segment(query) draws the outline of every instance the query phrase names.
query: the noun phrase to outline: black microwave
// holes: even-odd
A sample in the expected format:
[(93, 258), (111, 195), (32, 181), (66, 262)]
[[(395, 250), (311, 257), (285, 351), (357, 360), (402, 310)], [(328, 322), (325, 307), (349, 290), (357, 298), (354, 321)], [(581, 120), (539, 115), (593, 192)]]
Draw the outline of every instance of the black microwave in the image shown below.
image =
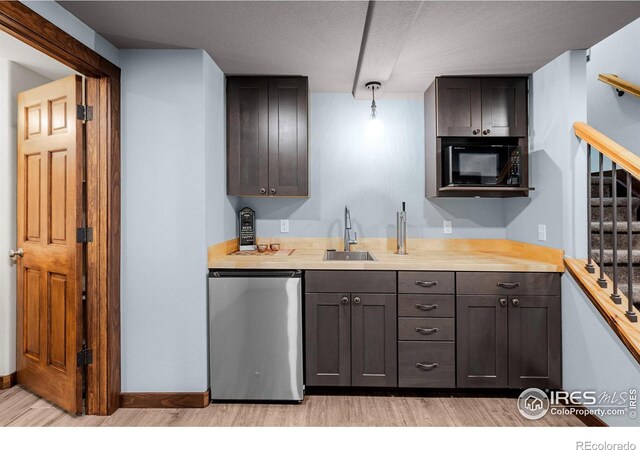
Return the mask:
[(449, 145), (443, 149), (443, 164), (444, 186), (520, 186), (520, 151), (517, 145), (492, 145), (472, 144), (470, 145)]

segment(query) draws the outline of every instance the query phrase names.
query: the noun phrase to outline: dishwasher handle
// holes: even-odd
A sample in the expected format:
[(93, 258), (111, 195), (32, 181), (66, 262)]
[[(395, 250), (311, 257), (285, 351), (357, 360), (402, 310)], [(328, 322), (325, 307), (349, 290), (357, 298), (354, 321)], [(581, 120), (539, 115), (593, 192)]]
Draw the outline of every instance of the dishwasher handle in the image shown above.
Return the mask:
[(210, 278), (300, 278), (302, 274), (302, 270), (223, 270), (212, 270), (208, 273)]

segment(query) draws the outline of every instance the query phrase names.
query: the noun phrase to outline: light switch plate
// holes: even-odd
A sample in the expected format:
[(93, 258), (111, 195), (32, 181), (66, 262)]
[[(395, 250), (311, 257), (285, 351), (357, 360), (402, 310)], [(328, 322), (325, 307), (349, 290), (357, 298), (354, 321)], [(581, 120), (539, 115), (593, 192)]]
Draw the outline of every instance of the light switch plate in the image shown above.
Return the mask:
[(538, 224), (538, 240), (541, 241), (547, 241), (546, 226), (545, 224)]
[(444, 220), (443, 225), (443, 230), (444, 234), (452, 234), (452, 221), (448, 220)]
[(281, 220), (280, 227), (280, 229), (281, 233), (289, 233), (289, 220)]

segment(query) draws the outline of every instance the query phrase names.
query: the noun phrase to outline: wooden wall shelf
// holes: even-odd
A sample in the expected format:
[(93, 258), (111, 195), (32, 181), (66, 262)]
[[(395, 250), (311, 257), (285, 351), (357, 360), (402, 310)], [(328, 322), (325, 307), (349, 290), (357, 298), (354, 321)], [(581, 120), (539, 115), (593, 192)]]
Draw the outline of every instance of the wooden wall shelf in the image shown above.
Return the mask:
[(621, 96), (626, 92), (631, 94), (637, 97), (640, 97), (640, 86), (632, 83), (621, 78), (616, 75), (612, 74), (599, 74), (598, 80), (599, 80), (614, 87), (618, 93), (619, 96)]

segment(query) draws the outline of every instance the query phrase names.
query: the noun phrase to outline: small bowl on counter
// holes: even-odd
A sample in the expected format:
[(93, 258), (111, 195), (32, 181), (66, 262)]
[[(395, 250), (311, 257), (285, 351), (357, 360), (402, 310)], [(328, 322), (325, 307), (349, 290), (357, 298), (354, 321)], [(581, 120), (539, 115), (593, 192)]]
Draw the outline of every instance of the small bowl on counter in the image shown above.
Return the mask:
[(270, 245), (270, 249), (273, 251), (279, 251), (280, 249), (280, 244), (278, 243), (271, 243)]
[(258, 244), (257, 247), (258, 252), (262, 253), (266, 251), (268, 247), (268, 245), (264, 244)]

